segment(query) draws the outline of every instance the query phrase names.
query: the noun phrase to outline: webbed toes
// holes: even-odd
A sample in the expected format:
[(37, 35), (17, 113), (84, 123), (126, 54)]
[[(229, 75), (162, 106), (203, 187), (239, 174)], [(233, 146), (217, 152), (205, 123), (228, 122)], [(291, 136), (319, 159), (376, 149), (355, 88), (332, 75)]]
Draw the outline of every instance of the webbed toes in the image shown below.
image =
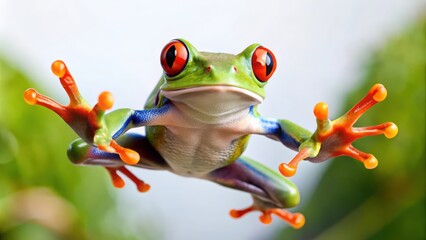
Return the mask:
[[(293, 228), (298, 229), (302, 228), (304, 226), (305, 222), (305, 218), (303, 214), (299, 213), (292, 213), (283, 209), (277, 209), (272, 209), (265, 211), (267, 212), (263, 214), (268, 214), (269, 216), (272, 214), (276, 215), (277, 216), (281, 219), (289, 223)], [(267, 216), (266, 219), (268, 220)]]
[(398, 128), (396, 124), (389, 122), (374, 126), (362, 127), (353, 127), (354, 123), (368, 110), (377, 103), (383, 101), (387, 96), (387, 89), (381, 84), (375, 84), (366, 95), (345, 114), (340, 118), (334, 121), (333, 129), (342, 129), (345, 133), (340, 135), (341, 148), (335, 150), (342, 153), (337, 155), (346, 155), (362, 162), (367, 169), (374, 169), (378, 164), (377, 159), (371, 154), (363, 152), (352, 146), (352, 142), (363, 137), (371, 136), (383, 134), (387, 138), (392, 138), (396, 136), (398, 132)]
[(125, 184), (124, 180), (119, 176), (117, 172), (121, 172), (122, 173), (126, 176), (133, 182), (134, 182), (139, 192), (146, 192), (150, 190), (150, 185), (141, 180), (132, 173), (126, 168), (126, 167), (123, 166), (119, 167), (106, 167), (106, 168), (109, 173), (112, 180), (114, 186), (118, 188), (122, 188), (126, 185)]
[(39, 105), (49, 109), (56, 113), (66, 122), (72, 127), (74, 128), (73, 121), (75, 121), (83, 116), (86, 116), (90, 109), (90, 106), (86, 102), (81, 96), (76, 85), (74, 80), (64, 62), (58, 60), (53, 62), (51, 67), (52, 71), (60, 80), (62, 86), (69, 96), (70, 102), (68, 106), (65, 106), (52, 99), (49, 97), (39, 93), (34, 89), (31, 88), (26, 90), (24, 94), (24, 99), (28, 104), (33, 105)]
[[(284, 163), (280, 165), (279, 170), (283, 175), (288, 177), (295, 174), (298, 164), (302, 160), (309, 158), (313, 161), (320, 162), (330, 158), (345, 155), (353, 158), (362, 162), (367, 169), (372, 169), (378, 166), (378, 160), (371, 154), (362, 152), (351, 145), (356, 140), (365, 137), (383, 134), (387, 138), (392, 138), (396, 136), (398, 132), (398, 128), (396, 124), (389, 122), (374, 126), (362, 127), (352, 127), (356, 122), (366, 111), (379, 102), (383, 101), (387, 96), (387, 90), (382, 84), (375, 84), (364, 97), (345, 114), (339, 118), (333, 121), (328, 120), (328, 106), (324, 103), (318, 103), (314, 108), (314, 113), (317, 123), (317, 130), (310, 139), (301, 144), (299, 148), (299, 153), (287, 164)], [(319, 143), (318, 147), (315, 143)]]
[(299, 213), (292, 213), (284, 209), (276, 208), (274, 208), (263, 210), (259, 208), (254, 205), (244, 209), (238, 210), (232, 209), (230, 212), (231, 217), (235, 218), (239, 218), (253, 211), (259, 211), (262, 213), (259, 217), (260, 222), (264, 224), (270, 224), (272, 221), (272, 215), (274, 215), (278, 217), (282, 220), (288, 223), (293, 227), (293, 228), (298, 229), (304, 226), (305, 222), (305, 218), (303, 214)]

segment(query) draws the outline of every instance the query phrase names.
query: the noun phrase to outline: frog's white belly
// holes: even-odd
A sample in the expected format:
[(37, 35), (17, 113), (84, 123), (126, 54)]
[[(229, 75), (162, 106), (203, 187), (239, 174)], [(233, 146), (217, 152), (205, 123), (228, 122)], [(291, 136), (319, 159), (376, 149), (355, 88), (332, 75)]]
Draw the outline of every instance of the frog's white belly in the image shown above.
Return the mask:
[(252, 120), (248, 109), (233, 114), (232, 120), (228, 118), (225, 122), (219, 121), (215, 123), (205, 121), (198, 119), (189, 118), (176, 109), (172, 109), (172, 124), (168, 124), (158, 127), (151, 127), (147, 130), (152, 133), (152, 144), (176, 174), (187, 176), (202, 176), (214, 170), (227, 165), (235, 160), (245, 149), (245, 145), (244, 137), (248, 134), (247, 130)]
[(253, 117), (250, 112), (251, 106), (261, 102), (262, 98), (256, 94), (244, 89), (232, 86), (201, 86), (192, 88), (170, 91), (161, 91), (170, 101), (169, 111), (162, 120), (161, 126), (147, 128), (151, 138), (152, 144), (176, 174), (187, 176), (196, 176), (200, 177), (214, 170), (227, 165), (238, 158), (244, 150), (247, 141), (244, 137), (251, 133), (254, 122)]
[[(237, 136), (223, 135), (211, 129), (196, 129), (166, 128), (158, 140), (160, 143), (159, 152), (173, 170), (175, 172), (180, 175), (203, 175), (216, 169), (225, 166), (234, 160), (235, 153), (243, 151), (236, 140)], [(190, 135), (183, 134), (184, 131), (191, 131)]]

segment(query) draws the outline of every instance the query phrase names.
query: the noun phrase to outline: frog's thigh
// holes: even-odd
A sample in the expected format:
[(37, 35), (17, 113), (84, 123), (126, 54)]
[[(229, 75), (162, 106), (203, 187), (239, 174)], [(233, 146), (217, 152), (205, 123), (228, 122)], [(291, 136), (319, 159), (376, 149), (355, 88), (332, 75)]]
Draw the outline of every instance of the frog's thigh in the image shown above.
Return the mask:
[[(68, 157), (74, 164), (95, 165), (116, 167), (124, 165), (118, 154), (110, 153), (99, 150), (98, 148), (87, 144), (82, 139), (78, 139), (71, 143), (68, 149)], [(158, 152), (154, 149), (145, 136), (133, 133), (126, 133), (115, 140), (123, 147), (132, 149), (139, 153), (140, 157), (140, 162), (135, 166), (151, 169), (165, 170), (170, 168)]]
[(209, 174), (208, 179), (228, 187), (244, 191), (252, 194), (256, 203), (264, 205), (265, 208), (290, 208), (295, 206), (300, 202), (300, 197), (298, 189), (292, 182), (273, 170), (257, 162), (246, 157), (240, 157), (237, 161), (227, 166), (217, 170)]

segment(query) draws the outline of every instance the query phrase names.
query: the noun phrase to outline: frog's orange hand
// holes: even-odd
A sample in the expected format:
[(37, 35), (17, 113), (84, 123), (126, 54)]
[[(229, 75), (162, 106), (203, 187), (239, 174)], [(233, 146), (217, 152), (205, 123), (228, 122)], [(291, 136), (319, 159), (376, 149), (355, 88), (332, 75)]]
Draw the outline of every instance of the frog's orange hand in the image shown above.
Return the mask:
[(38, 105), (43, 106), (55, 112), (86, 142), (97, 145), (100, 150), (119, 154), (121, 159), (128, 164), (136, 164), (139, 160), (139, 154), (131, 149), (124, 148), (117, 144), (111, 137), (111, 133), (106, 129), (104, 115), (106, 110), (112, 109), (114, 99), (110, 92), (103, 92), (99, 95), (98, 102), (92, 109), (81, 95), (74, 80), (64, 62), (57, 60), (51, 66), (52, 72), (58, 77), (70, 100), (69, 106), (62, 105), (50, 98), (39, 93), (33, 89), (29, 89), (25, 91), (24, 96), (25, 101), (31, 105)]
[(353, 158), (362, 162), (367, 169), (374, 169), (378, 164), (377, 159), (371, 154), (362, 152), (353, 146), (351, 142), (363, 137), (383, 134), (388, 138), (392, 138), (396, 136), (398, 129), (394, 123), (390, 122), (384, 123), (376, 126), (362, 127), (353, 127), (356, 121), (369, 109), (377, 103), (383, 101), (387, 95), (387, 90), (382, 84), (376, 84), (370, 90), (367, 95), (343, 116), (333, 121), (328, 120), (328, 106), (324, 103), (318, 103), (313, 110), (317, 120), (317, 129), (312, 138), (301, 144), (298, 153), (288, 164), (282, 163), (279, 167), (280, 172), (285, 176), (293, 176), (296, 172), (299, 161), (309, 158), (313, 162), (321, 162), (333, 157), (345, 155)]
[(273, 208), (265, 210), (259, 208), (254, 205), (251, 206), (245, 209), (240, 210), (236, 210), (234, 209), (230, 211), (230, 216), (234, 218), (239, 218), (250, 212), (255, 211), (260, 211), (261, 215), (258, 219), (264, 224), (270, 224), (272, 221), (272, 214), (276, 215), (278, 217), (284, 221), (290, 224), (293, 228), (298, 229), (302, 228), (304, 226), (305, 222), (305, 218), (303, 214), (299, 213), (292, 213), (284, 209), (277, 208)]

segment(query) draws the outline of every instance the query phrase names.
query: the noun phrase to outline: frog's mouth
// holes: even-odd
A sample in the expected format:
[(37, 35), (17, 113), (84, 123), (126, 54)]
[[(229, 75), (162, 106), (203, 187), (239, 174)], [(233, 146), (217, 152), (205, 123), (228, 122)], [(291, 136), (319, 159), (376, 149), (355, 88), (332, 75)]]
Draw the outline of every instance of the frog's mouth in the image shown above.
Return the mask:
[(173, 102), (178, 104), (182, 104), (202, 114), (214, 117), (221, 117), (248, 109), (250, 106), (259, 104), (263, 101), (262, 97), (248, 90), (237, 87), (221, 85), (222, 86), (203, 86), (174, 90), (162, 90), (162, 94)]

